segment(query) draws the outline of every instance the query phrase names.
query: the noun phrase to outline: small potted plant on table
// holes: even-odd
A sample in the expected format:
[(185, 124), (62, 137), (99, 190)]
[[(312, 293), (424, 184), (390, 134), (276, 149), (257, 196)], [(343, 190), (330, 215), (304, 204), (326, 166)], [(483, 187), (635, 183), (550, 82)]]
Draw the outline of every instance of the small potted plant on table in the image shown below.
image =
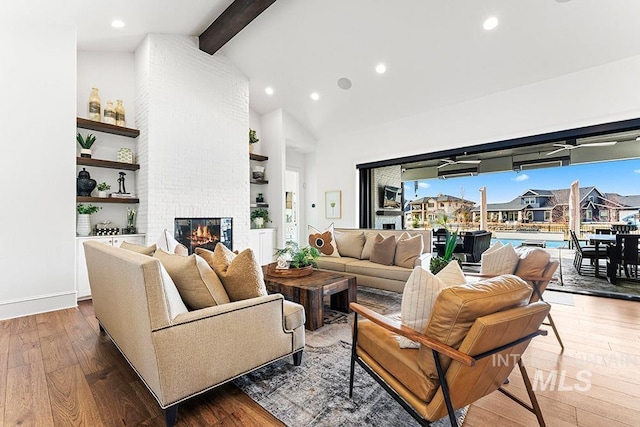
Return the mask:
[(301, 277), (309, 275), (313, 272), (313, 268), (317, 267), (316, 259), (320, 256), (320, 252), (314, 247), (309, 246), (300, 248), (296, 242), (288, 241), (284, 248), (276, 250), (275, 255), (277, 259), (276, 263), (269, 264), (267, 267), (267, 274), (276, 276), (293, 277)]

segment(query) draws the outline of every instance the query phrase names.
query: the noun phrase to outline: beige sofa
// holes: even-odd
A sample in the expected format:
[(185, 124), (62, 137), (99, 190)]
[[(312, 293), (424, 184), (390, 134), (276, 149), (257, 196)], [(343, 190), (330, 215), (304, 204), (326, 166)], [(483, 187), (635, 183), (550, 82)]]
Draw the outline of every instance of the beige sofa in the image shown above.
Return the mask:
[[(368, 254), (361, 253), (359, 257), (351, 256), (344, 256), (345, 250), (341, 252), (340, 245), (341, 238), (340, 233), (353, 233), (357, 234), (364, 233), (365, 239), (380, 234), (384, 237), (393, 235), (398, 239), (402, 233), (406, 231), (412, 236), (419, 235), (423, 236), (423, 248), (422, 255), (415, 260), (414, 267), (419, 265), (429, 269), (428, 263), (431, 256), (430, 252), (431, 244), (431, 230), (389, 230), (336, 228), (335, 231), (338, 251), (342, 256), (334, 257), (321, 256), (317, 261), (318, 267), (323, 270), (342, 272), (356, 276), (358, 285), (371, 287), (399, 292), (403, 291), (406, 282), (413, 268), (402, 267), (395, 265), (388, 266), (371, 262), (368, 258)], [(359, 250), (350, 248), (349, 255), (356, 255)]]
[(285, 301), (280, 294), (276, 294), (219, 305), (192, 311), (188, 311), (171, 279), (161, 266), (158, 259), (123, 249), (89, 241), (84, 245), (95, 314), (102, 330), (107, 333), (165, 411), (168, 426), (176, 421), (178, 403), (288, 355), (293, 355), (295, 365), (300, 364), (305, 343), (304, 310), (300, 305)]

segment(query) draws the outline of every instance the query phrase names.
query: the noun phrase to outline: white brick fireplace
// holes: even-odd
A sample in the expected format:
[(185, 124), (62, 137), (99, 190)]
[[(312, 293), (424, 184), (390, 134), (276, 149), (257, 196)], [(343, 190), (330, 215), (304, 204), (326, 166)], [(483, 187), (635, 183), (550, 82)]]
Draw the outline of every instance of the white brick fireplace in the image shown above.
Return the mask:
[(141, 167), (138, 177), (138, 191), (140, 195), (138, 226), (147, 232), (148, 243), (153, 243), (165, 228), (173, 235), (174, 217), (232, 217), (234, 250), (245, 248), (248, 243), (249, 217), (249, 176), (248, 143), (249, 113), (248, 79), (222, 55), (209, 55), (199, 50), (196, 39), (182, 36), (150, 34), (136, 51), (136, 122), (141, 132), (138, 142), (138, 156)]

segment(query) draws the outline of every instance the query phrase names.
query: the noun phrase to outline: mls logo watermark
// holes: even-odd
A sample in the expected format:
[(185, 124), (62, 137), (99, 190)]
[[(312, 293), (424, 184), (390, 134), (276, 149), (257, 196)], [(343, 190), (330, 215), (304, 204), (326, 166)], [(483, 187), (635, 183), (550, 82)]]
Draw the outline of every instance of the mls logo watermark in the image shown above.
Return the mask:
[(577, 372), (575, 379), (567, 377), (567, 370), (552, 370), (547, 373), (539, 369), (536, 369), (532, 383), (532, 389), (535, 391), (544, 391), (548, 390), (585, 392), (590, 390), (592, 373), (590, 370), (584, 369)]

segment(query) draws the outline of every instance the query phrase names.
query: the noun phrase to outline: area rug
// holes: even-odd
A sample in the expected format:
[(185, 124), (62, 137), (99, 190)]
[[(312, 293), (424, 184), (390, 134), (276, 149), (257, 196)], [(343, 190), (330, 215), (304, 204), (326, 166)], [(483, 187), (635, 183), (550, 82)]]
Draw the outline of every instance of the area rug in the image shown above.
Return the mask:
[[(288, 426), (294, 427), (301, 426), (387, 426), (394, 425), (411, 426), (419, 424), (360, 367), (356, 365), (353, 398), (349, 398), (349, 379), (351, 343), (350, 333), (353, 314), (341, 316), (328, 311), (325, 326), (315, 331), (307, 331), (307, 344), (304, 352), (302, 365), (298, 367), (293, 366), (291, 358), (284, 359), (239, 378), (233, 382), (255, 401)], [(396, 293), (370, 289), (358, 291), (358, 301), (384, 314), (399, 311), (401, 295)], [(465, 418), (467, 407), (456, 412), (460, 426)], [(431, 425), (439, 427), (451, 426), (447, 417)]]

